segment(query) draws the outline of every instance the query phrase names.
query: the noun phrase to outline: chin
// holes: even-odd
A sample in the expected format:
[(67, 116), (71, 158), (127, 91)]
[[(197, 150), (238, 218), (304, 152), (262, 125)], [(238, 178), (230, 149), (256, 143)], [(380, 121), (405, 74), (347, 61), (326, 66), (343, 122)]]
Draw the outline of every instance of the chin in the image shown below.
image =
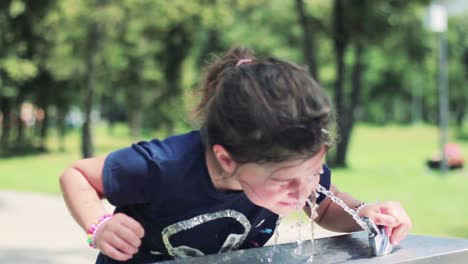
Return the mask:
[(273, 213), (277, 214), (282, 217), (286, 216), (297, 210), (296, 208), (292, 207), (290, 208), (278, 208), (270, 209), (270, 211), (275, 212)]
[(283, 203), (279, 203), (270, 209), (269, 210), (281, 216), (285, 216), (291, 213), (298, 211), (302, 211), (302, 209), (304, 206), (303, 204), (299, 206), (299, 209), (297, 204), (292, 205), (288, 205)]

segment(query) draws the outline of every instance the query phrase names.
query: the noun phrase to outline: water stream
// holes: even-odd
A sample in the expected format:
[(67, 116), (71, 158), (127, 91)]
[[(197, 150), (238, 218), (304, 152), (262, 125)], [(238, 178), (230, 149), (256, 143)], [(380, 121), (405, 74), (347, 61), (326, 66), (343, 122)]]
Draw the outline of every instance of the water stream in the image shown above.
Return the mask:
[(356, 212), (356, 211), (350, 208), (340, 199), (333, 194), (333, 193), (322, 186), (321, 185), (317, 185), (317, 191), (325, 195), (331, 199), (332, 201), (336, 203), (343, 208), (346, 212), (350, 214), (353, 218), (361, 227), (364, 230), (368, 233), (370, 233), (370, 231), (366, 224)]
[[(311, 232), (310, 234), (311, 236), (310, 243), (304, 243), (305, 241), (301, 233), (301, 230), (304, 223), (300, 218), (296, 224), (296, 228), (298, 231), (298, 238), (296, 242), (297, 246), (293, 251), (293, 255), (300, 258), (307, 257), (307, 263), (313, 263), (314, 243), (314, 219), (318, 216), (317, 211), (318, 206), (315, 202), (319, 192), (329, 197), (333, 202), (336, 203), (352, 216), (355, 221), (362, 227), (362, 229), (369, 233), (370, 231), (365, 222), (359, 216), (354, 209), (352, 209), (345, 204), (340, 198), (336, 197), (333, 193), (322, 186), (318, 183), (315, 195), (311, 195), (306, 202), (310, 209), (310, 213), (309, 226)], [(267, 254), (267, 259), (268, 263), (273, 263), (273, 257), (277, 249), (276, 247), (279, 235), (279, 231), (278, 228), (282, 220), (282, 217), (279, 217), (277, 221), (274, 233), (274, 244), (271, 250)], [(297, 210), (302, 210), (299, 205)]]

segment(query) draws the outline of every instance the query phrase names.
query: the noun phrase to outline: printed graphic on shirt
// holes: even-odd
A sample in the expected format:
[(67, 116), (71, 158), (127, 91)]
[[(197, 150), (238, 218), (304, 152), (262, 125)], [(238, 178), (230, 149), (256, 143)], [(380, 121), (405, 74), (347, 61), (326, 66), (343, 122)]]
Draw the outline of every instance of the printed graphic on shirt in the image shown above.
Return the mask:
[(244, 234), (229, 234), (220, 249), (218, 253), (221, 253), (238, 249), (244, 242), (251, 228), (251, 224), (245, 215), (237, 211), (230, 209), (201, 215), (168, 226), (162, 230), (162, 238), (168, 253), (175, 258), (182, 258), (196, 256), (202, 256), (206, 254), (200, 250), (184, 245), (174, 247), (170, 242), (170, 237), (184, 231), (195, 228), (198, 226), (211, 221), (222, 218), (232, 218), (244, 227)]

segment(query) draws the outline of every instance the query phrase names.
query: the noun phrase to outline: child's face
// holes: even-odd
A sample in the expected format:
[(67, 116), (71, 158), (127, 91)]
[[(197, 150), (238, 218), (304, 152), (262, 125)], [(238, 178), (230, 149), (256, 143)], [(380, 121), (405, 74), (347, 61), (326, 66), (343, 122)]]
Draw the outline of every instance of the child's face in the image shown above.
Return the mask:
[[(323, 172), (322, 168), (326, 151), (324, 149), (311, 158), (305, 161), (289, 161), (285, 162), (264, 164), (250, 163), (241, 166), (237, 173), (237, 179), (247, 197), (255, 204), (265, 208), (277, 214), (284, 216), (299, 208), (304, 207), (307, 199), (315, 189), (319, 181), (319, 174)], [(314, 200), (315, 196), (311, 199)]]

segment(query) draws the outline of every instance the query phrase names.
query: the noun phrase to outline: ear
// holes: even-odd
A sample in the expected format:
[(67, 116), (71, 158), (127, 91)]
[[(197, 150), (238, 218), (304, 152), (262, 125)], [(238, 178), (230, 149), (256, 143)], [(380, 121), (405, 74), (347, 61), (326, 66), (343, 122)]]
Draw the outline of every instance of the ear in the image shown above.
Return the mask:
[(212, 149), (213, 153), (217, 161), (221, 167), (221, 169), (229, 175), (233, 173), (234, 173), (235, 170), (237, 165), (235, 161), (234, 161), (229, 153), (223, 146), (217, 144), (212, 147)]

